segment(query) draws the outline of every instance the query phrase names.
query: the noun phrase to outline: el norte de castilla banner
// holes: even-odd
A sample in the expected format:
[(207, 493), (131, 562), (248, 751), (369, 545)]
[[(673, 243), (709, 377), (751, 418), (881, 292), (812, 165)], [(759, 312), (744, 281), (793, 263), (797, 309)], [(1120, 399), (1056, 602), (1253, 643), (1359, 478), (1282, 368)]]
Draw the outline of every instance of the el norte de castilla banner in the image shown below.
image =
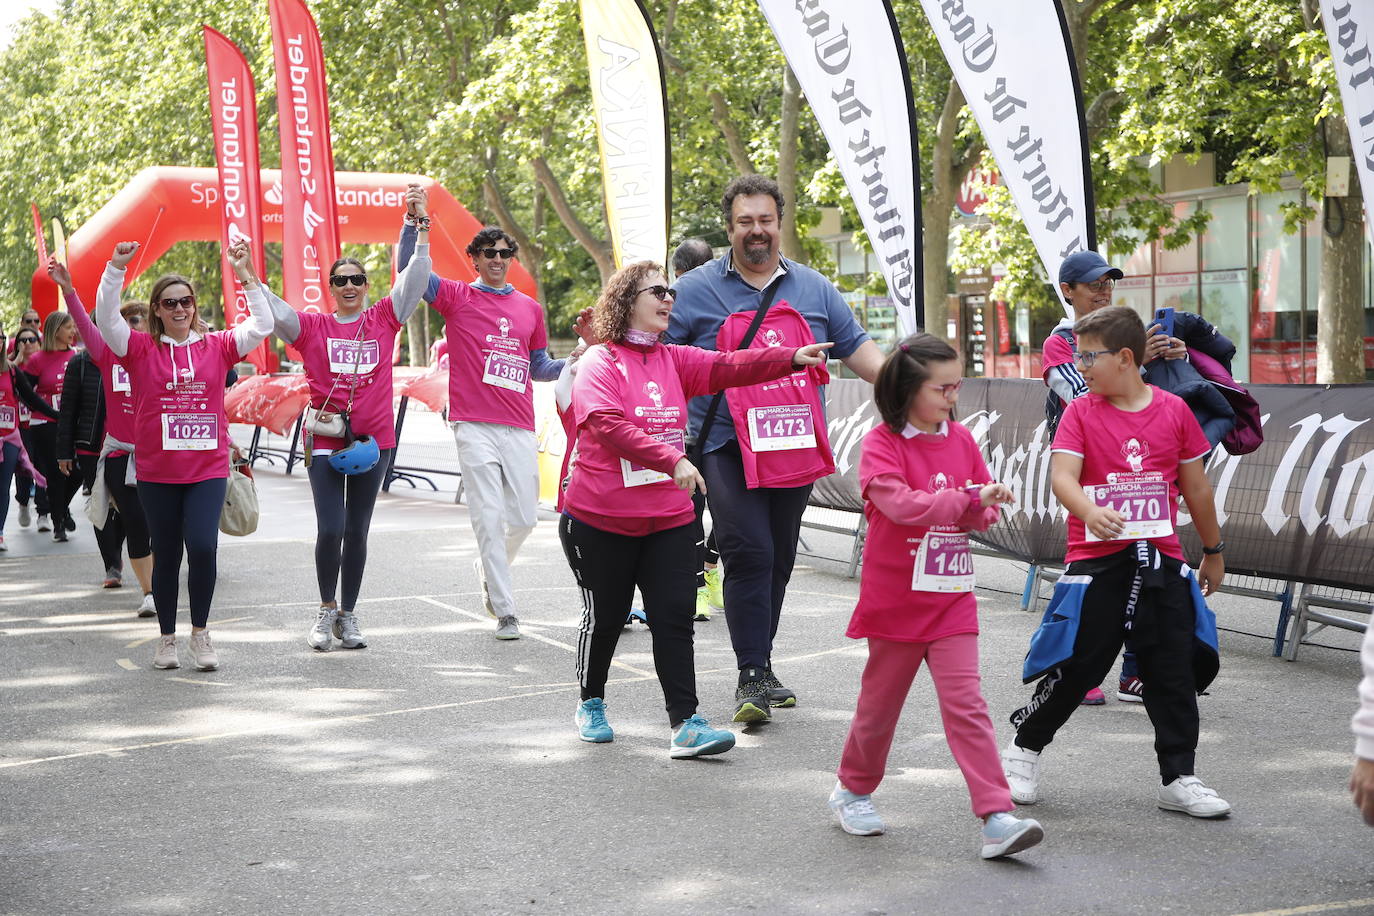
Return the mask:
[(922, 231), (917, 143), (913, 103), (905, 53), (890, 4), (880, 0), (758, 0), (760, 6), (803, 91), (835, 157), (876, 256), (905, 335), (925, 326), (921, 273)]
[(1001, 178), (1015, 202), (1051, 283), (1056, 283), (1060, 262), (1073, 252), (1096, 248), (1095, 218), (1080, 85), (1062, 8), (1057, 0), (922, 0), (922, 5), (956, 79), (996, 161)]
[[(1249, 389), (1261, 407), (1265, 441), (1257, 451), (1236, 457), (1218, 448), (1206, 461), (1225, 544), (1227, 572), (1362, 590), (1374, 590), (1374, 385), (1356, 385), (1255, 385)], [(1018, 501), (1004, 510), (1002, 520), (974, 538), (1027, 563), (1062, 563), (1066, 544), (1065, 513), (1051, 491), (1049, 443), (1045, 437), (1044, 386), (1039, 380), (965, 379), (957, 415), (979, 443), (993, 478), (1011, 487)], [(868, 382), (838, 378), (827, 388), (828, 429), (836, 462), (836, 473), (814, 484), (812, 505), (857, 511), (863, 507), (857, 474), (863, 436), (879, 421)], [(1196, 563), (1201, 546), (1183, 505), (1179, 506), (1179, 533), (1188, 556)]]

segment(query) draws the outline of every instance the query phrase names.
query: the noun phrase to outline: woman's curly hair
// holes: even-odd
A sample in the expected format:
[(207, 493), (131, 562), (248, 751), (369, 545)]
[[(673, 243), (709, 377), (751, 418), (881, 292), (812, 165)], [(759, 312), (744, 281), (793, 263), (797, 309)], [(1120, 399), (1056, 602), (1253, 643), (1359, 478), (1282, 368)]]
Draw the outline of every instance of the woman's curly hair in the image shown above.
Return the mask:
[(650, 261), (641, 261), (626, 266), (617, 271), (607, 282), (594, 306), (593, 321), (595, 331), (604, 342), (618, 342), (623, 340), (629, 327), (629, 319), (633, 304), (647, 277), (653, 274), (666, 275), (663, 266)]

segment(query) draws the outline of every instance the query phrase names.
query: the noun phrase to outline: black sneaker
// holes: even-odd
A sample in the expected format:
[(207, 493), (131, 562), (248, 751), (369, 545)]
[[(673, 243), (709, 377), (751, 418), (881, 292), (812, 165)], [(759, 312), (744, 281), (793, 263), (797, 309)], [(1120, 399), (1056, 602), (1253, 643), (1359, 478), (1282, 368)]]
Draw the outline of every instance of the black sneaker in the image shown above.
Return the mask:
[(69, 539), (66, 531), (59, 523), (54, 531), (53, 538), (54, 542), (68, 542)]
[(760, 677), (747, 680), (740, 684), (735, 691), (736, 709), (732, 721), (739, 723), (750, 723), (766, 721), (771, 718), (768, 687)]
[(761, 680), (766, 689), (768, 702), (772, 708), (790, 708), (795, 707), (797, 702), (795, 693), (780, 682), (770, 669)]
[(76, 524), (73, 516), (69, 515), (64, 518), (63, 526), (67, 532), (75, 532), (76, 528)]

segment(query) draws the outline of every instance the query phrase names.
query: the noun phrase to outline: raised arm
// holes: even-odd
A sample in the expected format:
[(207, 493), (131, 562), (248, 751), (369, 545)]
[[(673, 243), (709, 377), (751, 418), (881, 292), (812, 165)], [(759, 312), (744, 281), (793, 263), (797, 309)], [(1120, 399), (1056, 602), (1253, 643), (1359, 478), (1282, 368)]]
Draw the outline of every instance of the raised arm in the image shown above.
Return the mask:
[(56, 257), (50, 257), (47, 267), (49, 275), (62, 291), (64, 300), (87, 350), (98, 363), (105, 358), (108, 348), (75, 290), (66, 266), (57, 261)]
[[(120, 314), (121, 295), (127, 264), (131, 261), (139, 246), (138, 242), (119, 242), (115, 246), (112, 256), (103, 273), (97, 292), (95, 316), (95, 323), (102, 337), (112, 353), (118, 358), (127, 355), (131, 330)], [(149, 302), (150, 310), (155, 310), (158, 304)]]
[(411, 205), (410, 215), (415, 219), (415, 250), (413, 260), (408, 255), (404, 267), (400, 267), (400, 257), (398, 252), (398, 276), (390, 294), (394, 311), (399, 322), (404, 324), (419, 305), (422, 295), (431, 287), (436, 294), (438, 286), (429, 282), (432, 277), (429, 241), (430, 221), (422, 198)]
[[(252, 263), (250, 243), (245, 240), (230, 247), (229, 252), (230, 264), (244, 290), (250, 305), (250, 315), (254, 308), (268, 310), (272, 320), (272, 332), (286, 343), (293, 343), (299, 335), (301, 328), (298, 314), (291, 305), (271, 291), (256, 275)], [(255, 293), (259, 301), (254, 304)]]
[[(407, 208), (401, 234), (397, 246), (397, 274), (406, 270), (416, 251), (419, 232), (417, 211), (427, 204), (427, 195), (420, 185), (412, 183), (408, 187), (405, 197)], [(428, 283), (422, 295), (423, 300), (431, 304), (437, 297), (440, 285), (440, 277), (433, 273), (431, 265)]]
[[(299, 320), (288, 304), (277, 298), (279, 305), (274, 308), (270, 302), (268, 293), (256, 277), (252, 267), (250, 241), (244, 237), (230, 245), (226, 253), (238, 279), (245, 289), (249, 318), (233, 327), (239, 357), (245, 356), (274, 332), (278, 319), (283, 322), (291, 336), (282, 338), (289, 343), (294, 341), (300, 330)], [(289, 322), (294, 322), (294, 332), (289, 331)]]

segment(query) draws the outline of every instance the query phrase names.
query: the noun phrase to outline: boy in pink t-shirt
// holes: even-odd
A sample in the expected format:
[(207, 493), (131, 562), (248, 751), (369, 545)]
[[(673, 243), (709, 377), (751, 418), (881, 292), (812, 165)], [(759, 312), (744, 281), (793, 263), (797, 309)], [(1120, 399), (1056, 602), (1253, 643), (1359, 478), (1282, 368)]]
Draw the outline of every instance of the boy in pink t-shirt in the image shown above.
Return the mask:
[[(1107, 307), (1082, 318), (1074, 327), (1078, 347), (1075, 356), (1090, 393), (1068, 405), (1053, 445), (1053, 492), (1069, 512), (1067, 567), (1031, 645), (1023, 674), (1026, 682), (1042, 678), (1030, 702), (1010, 716), (1018, 734), (1003, 752), (1003, 765), (1015, 802), (1031, 805), (1039, 799), (1039, 754), (1074, 712), (1088, 687), (1098, 684), (1109, 670), (1129, 633), (1144, 683), (1143, 700), (1156, 733), (1155, 747), (1161, 774), (1158, 807), (1206, 818), (1228, 815), (1230, 806), (1193, 774), (1199, 724), (1196, 695), (1207, 687), (1218, 670), (1215, 619), (1202, 598), (1219, 588), (1225, 570), (1212, 490), (1201, 461), (1211, 449), (1195, 418), (1179, 398), (1143, 382), (1138, 369), (1146, 347), (1145, 327), (1129, 307)], [(1175, 531), (1178, 495), (1182, 495), (1205, 548), (1197, 576), (1187, 565)]]

